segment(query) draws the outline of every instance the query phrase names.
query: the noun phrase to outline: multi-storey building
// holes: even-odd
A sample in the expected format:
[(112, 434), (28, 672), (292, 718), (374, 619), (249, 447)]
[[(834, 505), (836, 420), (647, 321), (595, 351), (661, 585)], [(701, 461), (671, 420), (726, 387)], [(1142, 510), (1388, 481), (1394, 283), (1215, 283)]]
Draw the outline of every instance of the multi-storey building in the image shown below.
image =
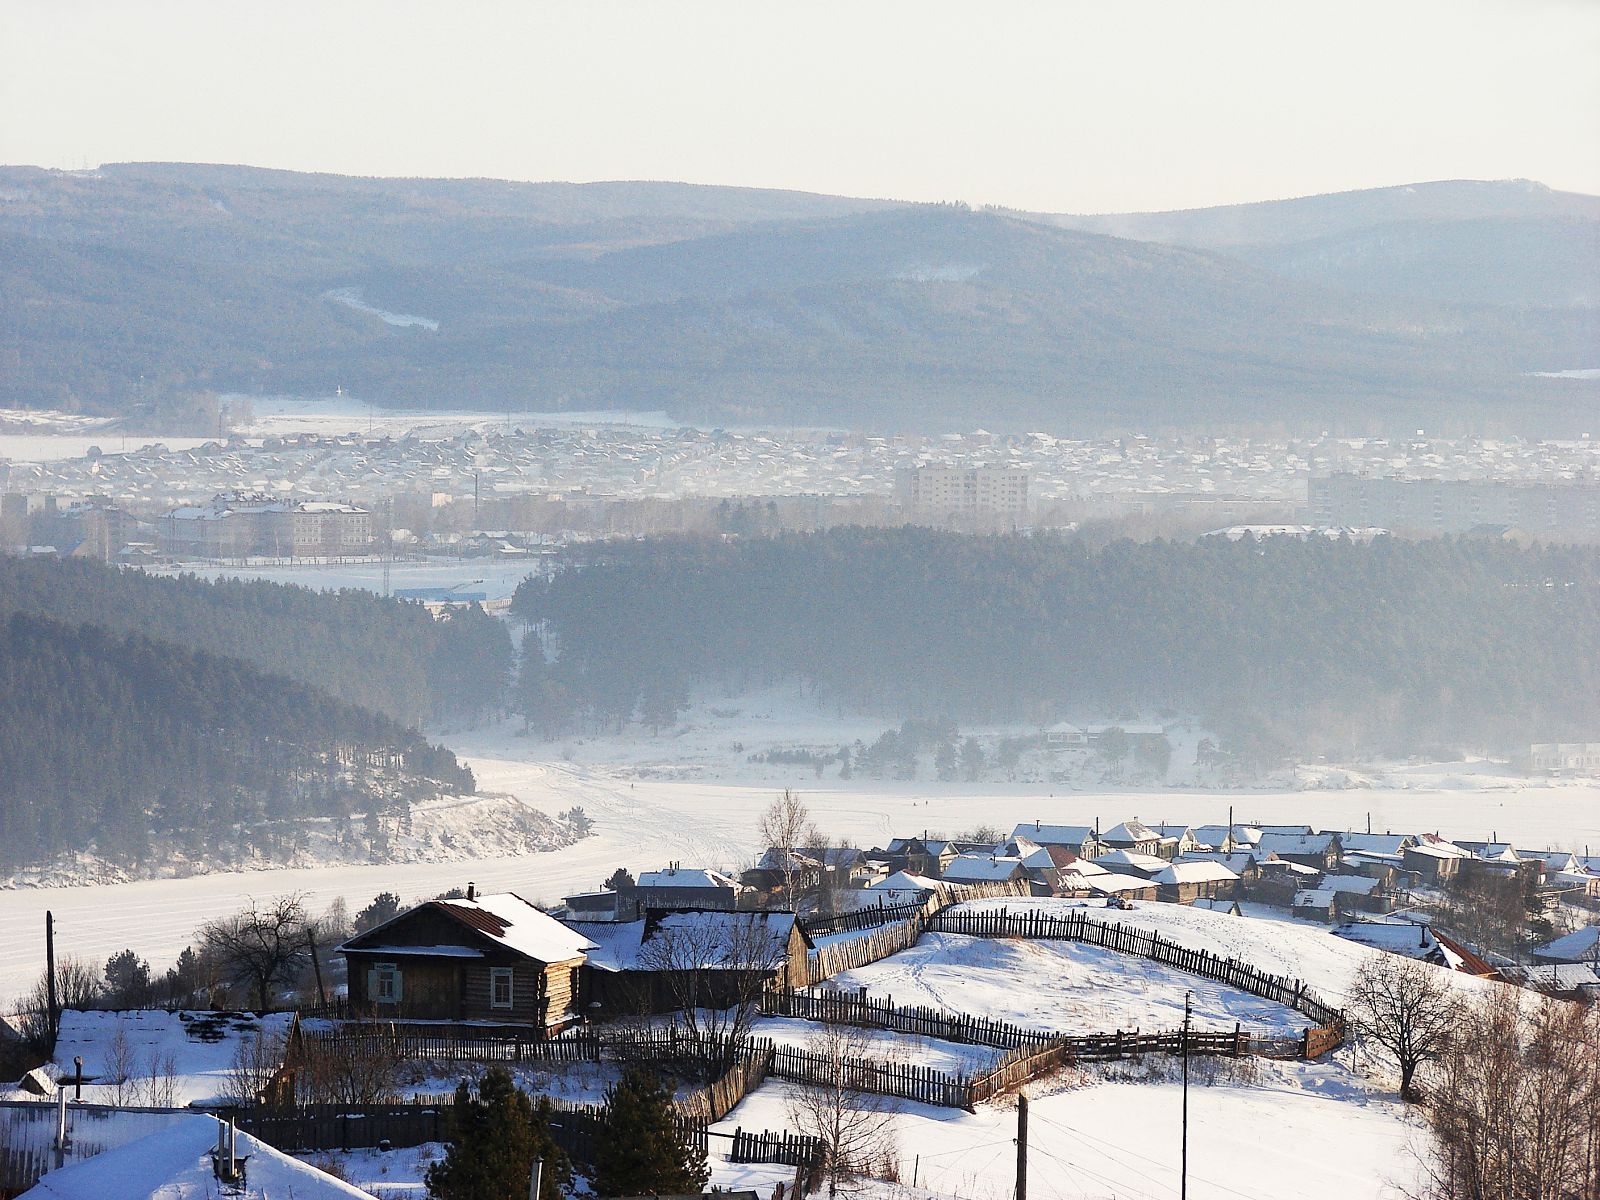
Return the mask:
[(1311, 519), (1320, 525), (1382, 526), (1400, 533), (1463, 533), (1480, 526), (1502, 526), (1542, 540), (1600, 542), (1600, 482), (1589, 480), (1538, 482), (1430, 479), (1338, 473), (1310, 479), (1308, 496)]
[(343, 557), (369, 554), (373, 542), (370, 511), (345, 503), (282, 500), (258, 494), (218, 494), (209, 505), (181, 507), (170, 512), (161, 520), (161, 539), (165, 552), (212, 558), (240, 557), (253, 555), (302, 558)]
[(901, 468), (896, 474), (896, 491), (899, 502), (906, 511), (936, 518), (976, 517), (1024, 519), (1030, 511), (1029, 472), (1026, 468), (998, 466), (962, 467), (931, 465)]

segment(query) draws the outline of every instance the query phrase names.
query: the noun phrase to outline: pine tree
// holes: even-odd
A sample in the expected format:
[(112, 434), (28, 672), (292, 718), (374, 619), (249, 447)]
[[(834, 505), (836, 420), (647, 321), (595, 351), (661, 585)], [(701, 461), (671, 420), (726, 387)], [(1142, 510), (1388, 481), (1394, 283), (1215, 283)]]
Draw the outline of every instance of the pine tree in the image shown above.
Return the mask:
[(699, 1192), (710, 1178), (703, 1151), (697, 1150), (676, 1123), (669, 1092), (656, 1075), (632, 1066), (608, 1093), (604, 1126), (597, 1141), (594, 1186), (598, 1194), (614, 1196)]
[(426, 1171), (426, 1185), (433, 1200), (526, 1200), (535, 1156), (543, 1160), (539, 1200), (560, 1200), (571, 1180), (570, 1162), (554, 1141), (550, 1129), (551, 1106), (548, 1097), (541, 1097), (537, 1107), (515, 1085), (507, 1069), (491, 1067), (480, 1080), (478, 1098), (474, 1098), (466, 1080), (458, 1086), (453, 1114), (453, 1135), (445, 1157)]

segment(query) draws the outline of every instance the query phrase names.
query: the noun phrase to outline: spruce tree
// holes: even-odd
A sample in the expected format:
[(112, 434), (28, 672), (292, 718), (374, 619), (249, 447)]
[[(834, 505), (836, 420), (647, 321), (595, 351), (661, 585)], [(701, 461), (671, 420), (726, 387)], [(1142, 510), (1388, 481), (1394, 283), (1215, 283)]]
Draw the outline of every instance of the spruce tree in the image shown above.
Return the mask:
[(704, 1152), (697, 1149), (676, 1122), (669, 1091), (653, 1073), (632, 1066), (608, 1093), (605, 1120), (597, 1140), (594, 1187), (602, 1196), (631, 1196), (661, 1193), (688, 1193), (702, 1191), (709, 1177)]
[(554, 1141), (550, 1129), (551, 1106), (548, 1097), (541, 1097), (537, 1107), (515, 1084), (505, 1067), (493, 1067), (481, 1078), (477, 1099), (466, 1080), (457, 1087), (451, 1141), (444, 1159), (428, 1168), (425, 1182), (433, 1200), (526, 1200), (535, 1156), (543, 1160), (540, 1200), (560, 1200), (571, 1180), (570, 1162)]

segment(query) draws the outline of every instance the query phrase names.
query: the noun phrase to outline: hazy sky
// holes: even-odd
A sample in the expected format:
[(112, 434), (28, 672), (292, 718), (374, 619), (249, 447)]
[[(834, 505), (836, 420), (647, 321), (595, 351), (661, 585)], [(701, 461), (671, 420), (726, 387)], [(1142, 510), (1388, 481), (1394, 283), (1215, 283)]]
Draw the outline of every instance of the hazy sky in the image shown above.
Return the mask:
[(124, 160), (215, 161), (360, 174), (484, 176), (539, 180), (672, 179), (1085, 212), (1180, 207), (1442, 178), (1534, 178), (1562, 188), (1600, 193), (1600, 0), (964, 0), (763, 2), (759, 0), (320, 0), (316, 3), (158, 0), (0, 0), (0, 161), (70, 167)]

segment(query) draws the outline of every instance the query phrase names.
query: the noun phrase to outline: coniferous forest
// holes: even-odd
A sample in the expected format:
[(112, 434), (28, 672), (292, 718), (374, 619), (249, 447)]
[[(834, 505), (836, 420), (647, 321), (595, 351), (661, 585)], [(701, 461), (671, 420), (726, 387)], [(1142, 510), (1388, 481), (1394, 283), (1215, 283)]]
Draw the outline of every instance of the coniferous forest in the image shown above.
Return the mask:
[(598, 721), (670, 720), (695, 682), (730, 688), (793, 680), (825, 699), (894, 716), (1050, 720), (1065, 714), (1178, 713), (1200, 717), (1241, 742), (1270, 738), (1302, 749), (1339, 746), (1404, 751), (1438, 743), (1525, 752), (1527, 742), (1592, 736), (1600, 712), (1600, 551), (1461, 540), (1352, 542), (1285, 538), (1115, 544), (1097, 551), (1060, 536), (970, 536), (910, 528), (840, 530), (750, 540), (680, 539), (595, 546), (571, 570), (521, 586), (514, 612), (542, 623), (557, 652), (537, 702)]
[(177, 835), (198, 856), (225, 845), (229, 851), (300, 818), (380, 811), (400, 817), (413, 800), (474, 790), (472, 775), (448, 750), (427, 743), (414, 726), (424, 717), (465, 714), (501, 702), (511, 649), (503, 624), (475, 610), (438, 622), (419, 607), (355, 593), (328, 595), (270, 584), (208, 584), (192, 579), (166, 580), (74, 561), (0, 560), (0, 867), (16, 867), (93, 844), (105, 858), (133, 862), (148, 857), (152, 836)]

